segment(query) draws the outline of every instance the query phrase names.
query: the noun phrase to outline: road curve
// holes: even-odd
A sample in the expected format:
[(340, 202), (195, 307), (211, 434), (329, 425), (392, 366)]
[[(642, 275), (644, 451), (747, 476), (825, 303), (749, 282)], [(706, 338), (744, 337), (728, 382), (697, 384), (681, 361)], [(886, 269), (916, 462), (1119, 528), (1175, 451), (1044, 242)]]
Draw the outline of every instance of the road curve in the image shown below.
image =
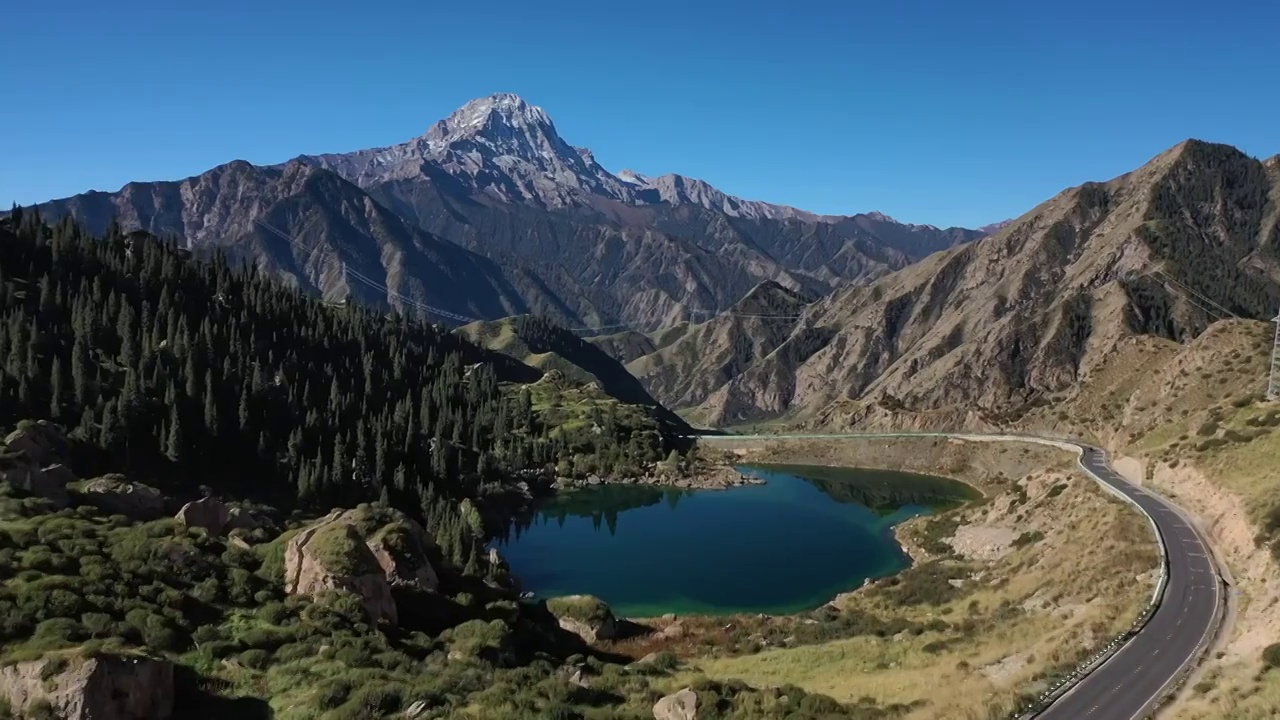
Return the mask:
[(1226, 593), (1208, 543), (1175, 504), (1124, 480), (1110, 465), (1106, 452), (1080, 441), (1035, 436), (958, 433), (891, 433), (887, 434), (840, 434), (701, 436), (701, 440), (730, 439), (818, 439), (914, 437), (944, 437), (991, 441), (1015, 441), (1054, 445), (1079, 452), (1081, 468), (1107, 489), (1138, 507), (1152, 523), (1164, 550), (1166, 576), (1155, 613), (1127, 643), (1034, 717), (1043, 720), (1140, 720), (1150, 717), (1212, 641), (1225, 608)]

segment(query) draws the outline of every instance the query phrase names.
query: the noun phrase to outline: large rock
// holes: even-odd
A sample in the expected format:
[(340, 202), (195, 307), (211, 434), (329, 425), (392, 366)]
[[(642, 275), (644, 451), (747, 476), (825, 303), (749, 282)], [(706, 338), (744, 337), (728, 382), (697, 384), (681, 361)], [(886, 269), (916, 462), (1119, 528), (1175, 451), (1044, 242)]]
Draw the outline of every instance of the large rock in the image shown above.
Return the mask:
[(366, 543), (384, 572), (388, 582), (395, 586), (408, 586), (423, 590), (433, 591), (439, 588), (439, 579), (430, 562), (428, 553), (435, 548), (434, 541), (419, 524), (407, 517), (401, 517), (383, 526)]
[(247, 509), (237, 507), (233, 507), (228, 510), (228, 515), (224, 530), (228, 533), (234, 530), (241, 529), (248, 531), (271, 528), (273, 524), (271, 520), (266, 517)]
[(286, 590), (293, 594), (315, 596), (326, 590), (342, 590), (354, 593), (360, 597), (371, 619), (396, 623), (398, 616), (391, 590), (395, 586), (427, 591), (439, 589), (439, 579), (431, 561), (438, 550), (431, 536), (416, 522), (399, 511), (362, 505), (358, 509), (334, 511), (291, 539), (286, 550)]
[(149, 520), (157, 518), (164, 514), (165, 506), (164, 499), (159, 490), (145, 484), (129, 481), (121, 474), (109, 474), (86, 482), (81, 491), (87, 501), (105, 511), (114, 514), (121, 514), (136, 520)]
[(43, 470), (37, 466), (28, 464), (22, 456), (15, 457), (0, 457), (0, 480), (8, 483), (17, 489), (29, 494), (48, 499), (59, 507), (65, 507), (69, 502), (66, 478), (70, 471), (63, 472), (66, 468), (61, 465), (55, 465)]
[(29, 464), (40, 467), (44, 467), (64, 459), (67, 451), (68, 443), (65, 434), (54, 424), (43, 420), (33, 423), (27, 422), (21, 423), (19, 428), (4, 438), (5, 454), (24, 454)]
[(599, 640), (616, 638), (620, 632), (617, 621), (608, 605), (596, 597), (588, 595), (574, 595), (548, 599), (546, 604), (549, 611), (556, 617), (561, 628), (577, 635), (588, 643), (594, 643)]
[(696, 720), (697, 716), (698, 698), (696, 693), (687, 688), (660, 699), (653, 707), (654, 720)]
[(229, 517), (229, 510), (219, 499), (212, 497), (207, 497), (186, 503), (175, 516), (177, 520), (187, 527), (198, 527), (203, 528), (211, 535), (220, 537), (227, 528)]
[(166, 720), (171, 717), (174, 703), (173, 667), (169, 662), (145, 657), (103, 655), (92, 658), (50, 658), (0, 667), (0, 695), (20, 716), (43, 700), (49, 704), (57, 717), (63, 720)]
[(68, 503), (67, 484), (78, 479), (67, 467), (56, 462), (66, 454), (67, 441), (61, 430), (46, 421), (35, 423), (27, 422), (6, 437), (0, 451), (0, 481), (4, 481), (24, 492), (51, 500), (56, 506), (65, 507)]
[(370, 620), (374, 622), (384, 621), (394, 624), (398, 621), (398, 614), (386, 574), (355, 524), (343, 521), (341, 513), (334, 513), (301, 532), (289, 541), (285, 555), (285, 584), (287, 593), (315, 597), (329, 591), (349, 592), (359, 597)]

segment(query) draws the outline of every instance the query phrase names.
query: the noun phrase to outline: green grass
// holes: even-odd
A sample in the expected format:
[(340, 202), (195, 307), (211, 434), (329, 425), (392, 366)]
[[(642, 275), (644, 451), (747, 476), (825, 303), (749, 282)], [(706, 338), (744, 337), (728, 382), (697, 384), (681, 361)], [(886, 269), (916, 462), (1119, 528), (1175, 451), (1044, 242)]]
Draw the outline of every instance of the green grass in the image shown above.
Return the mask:
[(612, 617), (612, 612), (608, 605), (598, 598), (588, 595), (578, 595), (553, 598), (546, 600), (548, 610), (557, 617), (566, 618), (580, 621), (593, 626), (601, 624)]

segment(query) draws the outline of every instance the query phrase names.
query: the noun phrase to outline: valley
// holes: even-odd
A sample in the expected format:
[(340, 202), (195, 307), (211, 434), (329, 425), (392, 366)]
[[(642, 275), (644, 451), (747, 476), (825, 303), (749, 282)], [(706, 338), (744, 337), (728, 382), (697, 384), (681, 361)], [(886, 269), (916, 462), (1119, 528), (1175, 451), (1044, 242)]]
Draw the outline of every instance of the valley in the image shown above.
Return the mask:
[[(545, 111), (511, 94), (475, 98), (407, 143), (260, 166), (237, 160), (184, 180), (137, 183), (11, 210), (0, 223), (0, 718), (96, 717), (119, 700), (126, 720), (173, 717), (644, 720), (740, 718), (915, 720), (1016, 718), (1135, 625), (1164, 577), (1176, 611), (1199, 586), (1157, 546), (1146, 518), (1102, 488), (1063, 448), (977, 440), (962, 433), (1021, 433), (1082, 439), (1106, 451), (1130, 483), (1176, 502), (1199, 530), (1179, 538), (1226, 571), (1231, 600), (1220, 635), (1160, 717), (1262, 719), (1280, 714), (1280, 507), (1275, 494), (1279, 407), (1266, 393), (1280, 292), (1280, 156), (1261, 161), (1229, 146), (1187, 139), (1119, 177), (1069, 188), (1016, 218), (974, 230), (902, 223), (880, 213), (827, 215), (731, 196), (691, 177), (606, 171), (590, 151), (566, 143)], [(1140, 636), (1123, 700), (1087, 688), (1042, 715), (1147, 708), (1139, 689), (1164, 682), (1150, 635)], [(942, 437), (840, 437), (850, 432), (949, 432)], [(1163, 615), (1170, 657), (1185, 650)], [(703, 428), (739, 429), (746, 437), (711, 437)]]

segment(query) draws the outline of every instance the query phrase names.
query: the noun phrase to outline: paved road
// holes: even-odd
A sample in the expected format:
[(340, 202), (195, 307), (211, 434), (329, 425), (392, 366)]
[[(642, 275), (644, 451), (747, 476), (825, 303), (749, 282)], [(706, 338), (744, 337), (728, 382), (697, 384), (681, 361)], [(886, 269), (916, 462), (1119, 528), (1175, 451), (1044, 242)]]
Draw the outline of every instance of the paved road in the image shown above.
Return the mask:
[[(1161, 604), (1146, 626), (1114, 655), (1039, 715), (1037, 720), (1137, 720), (1148, 717), (1166, 691), (1172, 687), (1185, 668), (1196, 662), (1202, 650), (1210, 643), (1225, 596), (1208, 544), (1172, 503), (1127, 482), (1110, 467), (1106, 454), (1096, 447), (1070, 442), (1082, 449), (1081, 464), (1096, 479), (1138, 504), (1158, 528), (1167, 555), (1167, 579)], [(870, 437), (877, 435), (735, 436), (739, 439), (791, 437), (800, 439)], [(961, 433), (906, 433), (879, 436), (967, 436)]]
[(1209, 548), (1200, 534), (1171, 503), (1124, 481), (1108, 464), (1105, 452), (1085, 445), (1081, 465), (1095, 477), (1136, 502), (1154, 520), (1163, 539), (1167, 557), (1167, 581), (1161, 605), (1143, 630), (1103, 665), (1037, 717), (1046, 720), (1131, 720), (1148, 716), (1161, 696), (1172, 686), (1185, 668), (1198, 659), (1201, 650), (1210, 642), (1225, 595)]

